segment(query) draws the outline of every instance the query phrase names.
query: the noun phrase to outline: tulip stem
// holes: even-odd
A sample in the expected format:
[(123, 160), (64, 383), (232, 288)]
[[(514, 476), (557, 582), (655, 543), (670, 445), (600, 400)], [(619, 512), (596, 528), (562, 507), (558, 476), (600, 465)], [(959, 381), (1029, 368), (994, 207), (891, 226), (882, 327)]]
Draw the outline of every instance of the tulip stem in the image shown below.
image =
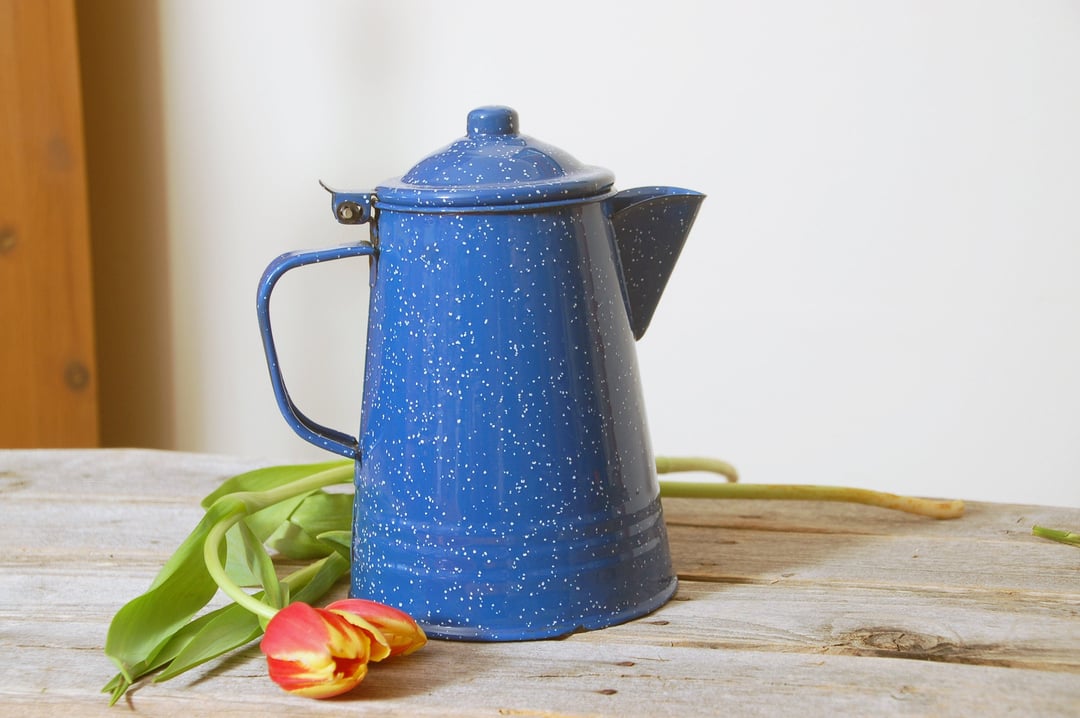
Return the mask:
[(727, 462), (719, 459), (695, 457), (670, 457), (656, 456), (655, 461), (656, 469), (658, 474), (699, 471), (704, 472), (709, 472), (724, 476), (728, 482), (738, 482), (738, 474), (734, 466)]
[(763, 499), (850, 502), (887, 508), (938, 519), (948, 519), (963, 516), (964, 502), (956, 500), (941, 500), (918, 498), (859, 488), (814, 485), (764, 484), (739, 484), (696, 482), (684, 482), (665, 480), (660, 482), (660, 493), (663, 498)]
[(226, 573), (219, 556), (219, 548), (228, 530), (248, 515), (247, 510), (239, 509), (237, 511), (216, 523), (209, 531), (204, 546), (204, 559), (208, 572), (223, 592), (236, 603), (251, 612), (267, 620), (273, 618), (277, 610), (243, 591)]
[(1034, 525), (1032, 531), (1033, 535), (1071, 545), (1080, 546), (1080, 533), (1064, 530), (1052, 529), (1038, 525)]
[(203, 546), (204, 561), (208, 572), (220, 589), (237, 604), (264, 619), (269, 620), (277, 613), (277, 609), (248, 594), (227, 575), (220, 557), (220, 548), (229, 529), (251, 514), (274, 504), (335, 484), (345, 483), (353, 474), (353, 468), (351, 464), (322, 471), (299, 480), (260, 492), (237, 492), (220, 497), (217, 501), (230, 501), (237, 502), (236, 506), (210, 528)]

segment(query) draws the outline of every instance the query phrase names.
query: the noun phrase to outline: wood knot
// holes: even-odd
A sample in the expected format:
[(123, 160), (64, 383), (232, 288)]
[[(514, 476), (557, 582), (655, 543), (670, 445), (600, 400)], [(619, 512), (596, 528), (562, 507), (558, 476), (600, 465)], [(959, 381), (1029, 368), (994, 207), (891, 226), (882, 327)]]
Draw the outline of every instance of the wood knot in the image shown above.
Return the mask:
[(66, 171), (72, 168), (73, 164), (73, 157), (70, 145), (64, 137), (60, 135), (54, 135), (48, 139), (46, 147), (46, 157), (48, 165), (53, 169), (61, 171)]
[(82, 391), (90, 384), (90, 373), (88, 368), (83, 362), (76, 360), (72, 360), (66, 366), (64, 372), (64, 380), (66, 385), (73, 391)]
[(0, 225), (0, 254), (5, 254), (13, 251), (16, 247), (18, 238), (17, 233), (14, 227), (9, 225)]
[(836, 642), (829, 647), (830, 651), (858, 655), (891, 656), (907, 658), (933, 659), (956, 650), (957, 646), (944, 637), (893, 627), (867, 627), (844, 633), (836, 636)]
[(932, 650), (943, 643), (944, 639), (931, 635), (901, 630), (887, 630), (871, 630), (863, 632), (861, 642), (868, 647), (883, 650), (909, 653), (914, 652), (926, 652)]

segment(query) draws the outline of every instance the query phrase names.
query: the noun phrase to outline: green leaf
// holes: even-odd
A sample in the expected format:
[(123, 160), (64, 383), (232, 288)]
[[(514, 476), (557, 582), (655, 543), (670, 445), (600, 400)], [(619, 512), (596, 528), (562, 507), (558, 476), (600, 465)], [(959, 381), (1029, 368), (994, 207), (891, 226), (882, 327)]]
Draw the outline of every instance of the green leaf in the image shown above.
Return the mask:
[(103, 687), (101, 692), (111, 694), (109, 705), (114, 705), (131, 686), (132, 682), (127, 679), (122, 673), (118, 673)]
[(351, 561), (352, 537), (352, 530), (338, 530), (325, 532), (317, 536), (318, 540), (329, 545), (343, 558), (347, 561)]
[[(337, 554), (328, 543), (320, 548), (326, 558), (297, 572), (282, 582), (277, 580), (273, 564), (262, 543), (281, 528), (295, 526), (288, 519), (313, 493), (324, 495), (320, 487), (304, 491), (303, 486), (318, 487), (348, 482), (350, 461), (337, 461), (318, 464), (272, 467), (233, 477), (205, 499), (206, 514), (158, 573), (147, 592), (127, 603), (113, 618), (106, 640), (105, 652), (121, 670), (103, 689), (116, 702), (138, 678), (165, 667), (168, 678), (256, 638), (264, 629), (259, 617), (237, 603), (194, 618), (219, 589), (206, 564), (204, 552), (207, 537), (220, 522), (235, 523), (221, 543), (219, 559), (233, 557), (233, 573), (246, 574), (250, 583), (263, 584), (269, 591), (268, 604), (282, 606), (288, 603), (293, 589), (299, 590), (295, 600), (316, 601), (349, 569), (348, 559)], [(312, 502), (310, 514), (301, 513), (301, 520), (315, 523), (340, 521), (340, 510), (330, 520), (316, 515), (319, 507), (345, 503), (341, 498), (324, 504), (321, 499)], [(239, 590), (227, 569), (219, 578)], [(300, 495), (289, 496), (294, 482), (299, 482)], [(332, 474), (303, 482), (329, 470)], [(267, 595), (266, 591), (256, 594), (256, 601)], [(254, 507), (263, 508), (245, 516)]]
[(307, 560), (324, 557), (336, 548), (318, 540), (317, 536), (325, 532), (351, 529), (354, 496), (350, 493), (328, 493), (319, 491), (308, 495), (290, 516), (288, 521), (280, 526), (266, 541), (269, 547), (294, 560)]
[(211, 527), (231, 510), (238, 510), (243, 508), (242, 502), (222, 502), (220, 506), (212, 515), (209, 509), (194, 530), (190, 533), (162, 567), (150, 586), (150, 590), (155, 589), (195, 556), (201, 563), (204, 541)]
[[(180, 629), (157, 650), (153, 660), (143, 663), (134, 670), (130, 680), (119, 672), (101, 691), (112, 694), (110, 705), (114, 704), (137, 680), (164, 667), (163, 671), (154, 678), (155, 682), (167, 680), (248, 643), (260, 636), (264, 630), (257, 617), (237, 604), (230, 604), (194, 619)], [(282, 582), (286, 591), (294, 594), (293, 600), (316, 604), (348, 571), (350, 564), (346, 558), (333, 554), (324, 559), (296, 572)]]
[(224, 566), (227, 576), (238, 585), (245, 587), (252, 587), (260, 585), (258, 577), (254, 574), (244, 558), (244, 541), (240, 532), (240, 525), (238, 524), (227, 530), (226, 539), (227, 552)]
[(289, 521), (281, 525), (267, 541), (267, 546), (288, 559), (300, 561), (318, 559), (330, 554), (332, 549), (328, 546), (320, 542), (297, 525)]
[[(270, 505), (244, 518), (243, 521), (260, 542), (264, 542), (277, 531), (288, 526), (288, 518), (311, 492)], [(256, 586), (262, 584), (244, 560), (245, 550), (240, 526), (238, 525), (229, 529), (226, 535), (228, 550), (225, 566), (227, 575), (240, 586)], [(324, 550), (319, 556), (326, 555)]]
[(319, 489), (312, 492), (307, 492), (271, 505), (253, 513), (244, 519), (248, 526), (260, 541), (264, 542), (282, 525), (289, 520), (293, 513), (314, 493), (320, 493)]
[[(192, 622), (189, 626), (200, 624), (196, 631), (190, 631), (193, 635), (177, 638), (177, 650), (163, 649), (162, 655), (172, 654), (169, 661), (163, 661), (157, 666), (151, 667), (150, 671), (168, 663), (168, 667), (155, 678), (155, 682), (167, 680), (210, 660), (242, 646), (259, 637), (264, 629), (257, 617), (237, 604), (232, 604)], [(348, 570), (350, 564), (335, 555), (297, 572), (282, 582), (285, 592), (295, 594), (295, 600), (315, 604)]]
[(263, 632), (259, 617), (237, 604), (232, 604), (214, 613), (200, 628), (176, 653), (165, 669), (154, 678), (154, 682), (165, 681), (252, 641), (259, 637)]
[(349, 493), (335, 493), (317, 492), (307, 497), (289, 517), (290, 521), (300, 526), (309, 534), (313, 536), (330, 531), (345, 530), (350, 528), (353, 516), (353, 495)]
[(203, 499), (202, 506), (207, 509), (219, 498), (230, 493), (245, 491), (262, 491), (280, 486), (310, 475), (332, 468), (353, 463), (349, 459), (312, 464), (274, 466), (258, 469), (235, 476), (225, 481), (220, 487)]
[(300, 586), (293, 593), (292, 602), (300, 601), (311, 604), (317, 603), (333, 586), (340, 578), (348, 573), (350, 568), (350, 561), (337, 553), (333, 553), (308, 568), (316, 567), (313, 574)]
[[(131, 673), (132, 682), (128, 682), (123, 674), (118, 674), (103, 688), (103, 692), (114, 692), (112, 704), (130, 687), (132, 683), (170, 663), (186, 648), (205, 627), (223, 613), (231, 609), (243, 609), (236, 604), (231, 604), (205, 614), (189, 622), (163, 642), (162, 646), (157, 649), (152, 659), (133, 667)], [(244, 609), (243, 613), (254, 616)]]
[(285, 605), (286, 597), (275, 570), (274, 565), (268, 553), (245, 522), (241, 521), (238, 525), (243, 542), (245, 563), (250, 571), (258, 580), (264, 591), (263, 602), (278, 610)]
[(136, 667), (149, 661), (170, 637), (207, 604), (217, 591), (217, 585), (207, 570), (203, 558), (203, 545), (210, 528), (223, 518), (245, 510), (242, 502), (226, 499), (215, 503), (169, 561), (147, 592), (130, 601), (117, 612), (110, 625), (105, 644), (105, 652), (130, 682), (134, 680), (132, 673)]

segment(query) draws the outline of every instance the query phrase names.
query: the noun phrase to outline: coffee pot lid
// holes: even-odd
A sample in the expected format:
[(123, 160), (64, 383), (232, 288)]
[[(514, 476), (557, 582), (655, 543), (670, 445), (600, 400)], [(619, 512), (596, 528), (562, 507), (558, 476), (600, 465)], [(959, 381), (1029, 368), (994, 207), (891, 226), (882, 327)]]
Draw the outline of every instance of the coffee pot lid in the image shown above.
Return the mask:
[(518, 115), (512, 108), (501, 106), (485, 106), (473, 110), (468, 114), (467, 135), (423, 159), (401, 177), (383, 183), (376, 188), (377, 204), (382, 207), (466, 207), (534, 204), (573, 200), (605, 193), (613, 186), (614, 176), (609, 170), (583, 164), (564, 151), (518, 132)]

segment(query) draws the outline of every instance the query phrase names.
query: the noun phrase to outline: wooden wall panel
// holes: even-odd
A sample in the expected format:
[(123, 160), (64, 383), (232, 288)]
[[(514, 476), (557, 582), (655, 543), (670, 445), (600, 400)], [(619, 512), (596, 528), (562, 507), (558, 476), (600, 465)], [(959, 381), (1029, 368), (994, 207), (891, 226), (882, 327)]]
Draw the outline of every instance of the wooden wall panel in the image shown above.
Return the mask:
[(98, 412), (81, 96), (73, 0), (0, 0), (0, 447), (90, 447), (98, 444)]

